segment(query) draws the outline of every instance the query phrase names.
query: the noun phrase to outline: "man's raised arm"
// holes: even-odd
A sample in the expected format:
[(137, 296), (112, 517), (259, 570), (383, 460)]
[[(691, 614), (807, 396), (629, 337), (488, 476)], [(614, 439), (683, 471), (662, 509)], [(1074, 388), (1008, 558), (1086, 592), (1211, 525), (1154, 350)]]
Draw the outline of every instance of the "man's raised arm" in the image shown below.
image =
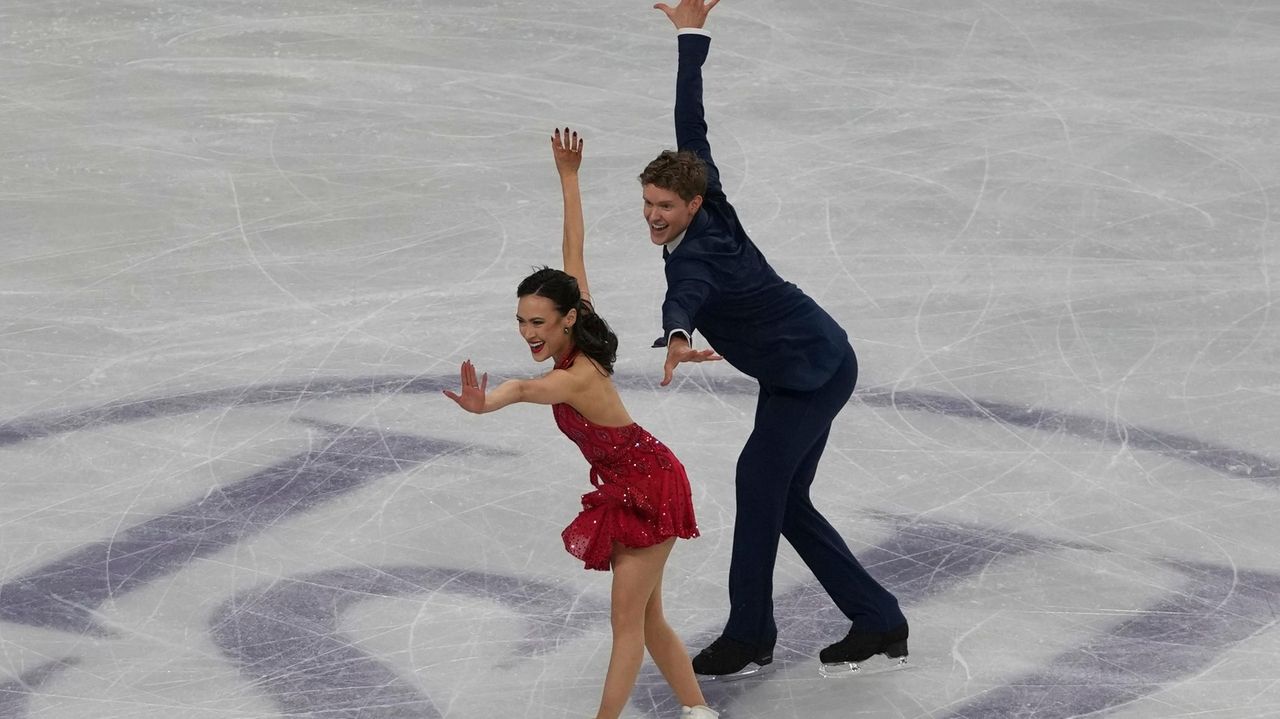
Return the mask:
[(679, 32), (678, 41), (679, 53), (674, 114), (678, 149), (694, 152), (705, 164), (707, 172), (707, 194), (723, 194), (718, 170), (712, 158), (704, 115), (701, 67), (707, 56), (711, 37), (702, 29), (708, 13), (720, 0), (682, 0), (675, 8), (659, 2), (654, 7), (664, 12)]

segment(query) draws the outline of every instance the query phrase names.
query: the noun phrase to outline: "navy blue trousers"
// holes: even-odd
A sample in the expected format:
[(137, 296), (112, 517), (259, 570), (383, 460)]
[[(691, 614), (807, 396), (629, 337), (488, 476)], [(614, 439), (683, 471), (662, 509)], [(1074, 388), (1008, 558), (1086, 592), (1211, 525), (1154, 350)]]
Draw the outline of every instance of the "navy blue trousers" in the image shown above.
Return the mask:
[(753, 430), (738, 460), (736, 474), (736, 513), (729, 581), (730, 613), (724, 635), (760, 648), (773, 647), (778, 634), (773, 614), (773, 576), (780, 535), (788, 540), (841, 611), (850, 619), (855, 630), (881, 633), (906, 621), (894, 596), (869, 575), (852, 554), (842, 537), (811, 503), (810, 490), (833, 421), (852, 395), (858, 372), (856, 356), (850, 346), (846, 359), (826, 384), (813, 391), (799, 392), (770, 386), (761, 382)]

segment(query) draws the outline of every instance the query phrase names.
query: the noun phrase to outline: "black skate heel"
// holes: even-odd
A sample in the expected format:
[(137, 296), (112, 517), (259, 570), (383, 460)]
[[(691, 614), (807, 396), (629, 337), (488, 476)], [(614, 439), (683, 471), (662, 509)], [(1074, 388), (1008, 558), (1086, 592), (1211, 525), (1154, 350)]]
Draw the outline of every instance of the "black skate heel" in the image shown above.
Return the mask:
[[(842, 678), (880, 673), (908, 667), (907, 624), (881, 634), (850, 632), (844, 639), (821, 651), (819, 673), (826, 678)], [(889, 662), (869, 660), (882, 654)]]

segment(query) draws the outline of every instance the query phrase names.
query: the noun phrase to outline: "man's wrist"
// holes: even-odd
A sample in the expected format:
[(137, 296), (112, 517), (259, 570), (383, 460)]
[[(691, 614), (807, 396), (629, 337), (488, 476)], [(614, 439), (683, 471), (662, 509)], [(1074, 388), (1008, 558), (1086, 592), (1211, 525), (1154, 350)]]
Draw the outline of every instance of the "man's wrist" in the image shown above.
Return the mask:
[(678, 28), (678, 35), (691, 34), (701, 35), (707, 37), (711, 37), (710, 33), (703, 28), (697, 27), (688, 27), (684, 28)]

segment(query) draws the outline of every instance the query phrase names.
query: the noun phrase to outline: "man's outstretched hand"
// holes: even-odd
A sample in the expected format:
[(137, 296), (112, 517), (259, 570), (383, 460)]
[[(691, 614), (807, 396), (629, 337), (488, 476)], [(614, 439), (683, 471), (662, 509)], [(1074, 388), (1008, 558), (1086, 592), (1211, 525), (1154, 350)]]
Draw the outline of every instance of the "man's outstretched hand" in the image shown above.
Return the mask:
[(692, 28), (702, 28), (711, 9), (717, 5), (720, 0), (680, 0), (677, 6), (673, 8), (665, 3), (656, 3), (653, 8), (663, 11), (677, 29)]
[(666, 360), (664, 366), (664, 377), (659, 386), (665, 386), (671, 383), (676, 365), (685, 362), (695, 362), (716, 361), (724, 359), (711, 349), (697, 350), (691, 347), (687, 341), (680, 335), (673, 335), (668, 342)]

